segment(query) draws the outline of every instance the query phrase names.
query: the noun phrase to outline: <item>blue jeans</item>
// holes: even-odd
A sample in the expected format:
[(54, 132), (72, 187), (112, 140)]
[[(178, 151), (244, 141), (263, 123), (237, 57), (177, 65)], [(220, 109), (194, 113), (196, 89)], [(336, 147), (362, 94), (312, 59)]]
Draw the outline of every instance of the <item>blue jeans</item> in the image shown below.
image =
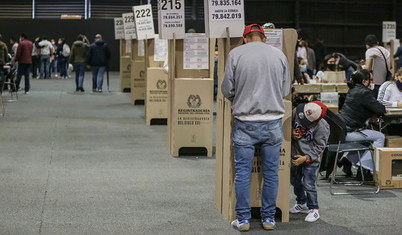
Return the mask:
[[(365, 130), (358, 131), (352, 132), (348, 132), (345, 138), (346, 142), (371, 141), (373, 142), (372, 145), (373, 148), (380, 147), (384, 147), (385, 138), (384, 134), (378, 131), (376, 131), (367, 129)], [(374, 166), (373, 163), (372, 156), (372, 152), (370, 151), (365, 151), (361, 156), (362, 167), (369, 170), (373, 171)], [(347, 157), (349, 161), (356, 164), (356, 165), (360, 165), (358, 161), (358, 153), (356, 152), (352, 152), (348, 153)]]
[(93, 66), (91, 67), (92, 71), (93, 87), (93, 89), (102, 90), (103, 85), (104, 73), (104, 72), (106, 68), (105, 66)]
[(58, 71), (58, 58), (57, 60), (56, 56), (54, 56), (54, 60), (52, 62), (52, 68), (55, 75), (57, 75)]
[(67, 77), (67, 61), (63, 60), (60, 60), (60, 76), (63, 77)]
[(261, 144), (261, 161), (264, 180), (262, 194), (262, 202), (261, 215), (264, 219), (269, 218), (274, 219), (276, 210), (276, 201), (278, 190), (278, 171), (280, 156), (280, 150), (283, 138), (283, 134), (282, 119), (272, 121), (256, 122), (247, 122), (236, 119), (234, 125), (232, 141), (233, 140), (236, 173), (235, 180), (235, 191), (237, 200), (235, 209), (239, 220), (251, 219), (250, 194), (250, 181), (252, 169), (252, 164), (255, 153), (255, 144)]
[(16, 83), (17, 92), (19, 90), (20, 86), (20, 84), (22, 76), (24, 76), (25, 86), (25, 92), (28, 92), (30, 89), (30, 81), (29, 77), (30, 75), (30, 70), (31, 64), (19, 64), (18, 67)]
[(85, 72), (85, 68), (86, 64), (85, 62), (76, 62), (78, 63), (74, 63), (75, 76), (76, 88), (82, 88), (83, 86)]
[(308, 164), (302, 164), (298, 166), (294, 166), (292, 163), (291, 170), (291, 183), (294, 188), (294, 193), (296, 196), (296, 200), (298, 204), (303, 204), (307, 203), (307, 207), (310, 209), (319, 209), (317, 197), (317, 193), (315, 185), (316, 179), (316, 173), (318, 166), (312, 166)]
[(40, 60), (41, 65), (40, 70), (40, 77), (43, 78), (49, 78), (50, 76), (50, 55), (41, 55)]
[(347, 81), (350, 81), (351, 76), (355, 70), (351, 65), (350, 68), (349, 66), (345, 72), (345, 74)]

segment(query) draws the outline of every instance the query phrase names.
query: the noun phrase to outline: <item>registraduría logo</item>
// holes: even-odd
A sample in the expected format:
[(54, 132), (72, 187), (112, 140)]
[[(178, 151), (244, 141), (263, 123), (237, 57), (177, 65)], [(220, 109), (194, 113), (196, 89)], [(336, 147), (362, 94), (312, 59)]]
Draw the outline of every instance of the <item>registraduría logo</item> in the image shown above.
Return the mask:
[(166, 89), (167, 87), (167, 82), (164, 80), (158, 80), (156, 85), (157, 89), (162, 90)]
[(188, 97), (187, 104), (189, 108), (198, 108), (200, 107), (202, 103), (201, 99), (199, 95), (193, 95), (193, 94)]

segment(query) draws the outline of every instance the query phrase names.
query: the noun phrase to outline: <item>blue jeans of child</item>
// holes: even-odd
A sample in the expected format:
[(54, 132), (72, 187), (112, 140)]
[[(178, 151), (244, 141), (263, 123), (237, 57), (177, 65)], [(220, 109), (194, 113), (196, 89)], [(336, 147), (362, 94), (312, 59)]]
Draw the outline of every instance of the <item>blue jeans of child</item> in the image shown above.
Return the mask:
[(294, 192), (296, 196), (296, 200), (298, 204), (303, 204), (307, 203), (307, 207), (310, 209), (319, 209), (318, 204), (316, 186), (315, 188), (316, 177), (316, 173), (318, 166), (312, 166), (308, 164), (302, 164), (298, 166), (291, 165), (291, 183), (294, 188)]
[(83, 86), (84, 81), (85, 69), (86, 63), (84, 62), (76, 62), (78, 63), (74, 63), (75, 77), (76, 84), (76, 88), (82, 88)]
[(98, 90), (102, 90), (103, 83), (104, 77), (104, 72), (106, 67), (104, 66), (93, 66), (91, 67), (92, 71), (93, 87), (91, 88)]
[(264, 182), (262, 192), (262, 202), (261, 215), (264, 219), (269, 218), (274, 219), (276, 210), (276, 201), (278, 190), (278, 171), (280, 156), (280, 150), (283, 138), (283, 128), (281, 119), (270, 121), (257, 122), (241, 121), (236, 119), (234, 124), (233, 135), (234, 154), (236, 171), (235, 182), (235, 191), (237, 200), (235, 209), (239, 220), (251, 219), (250, 194), (250, 181), (252, 169), (252, 164), (255, 153), (255, 144), (261, 144), (261, 161)]

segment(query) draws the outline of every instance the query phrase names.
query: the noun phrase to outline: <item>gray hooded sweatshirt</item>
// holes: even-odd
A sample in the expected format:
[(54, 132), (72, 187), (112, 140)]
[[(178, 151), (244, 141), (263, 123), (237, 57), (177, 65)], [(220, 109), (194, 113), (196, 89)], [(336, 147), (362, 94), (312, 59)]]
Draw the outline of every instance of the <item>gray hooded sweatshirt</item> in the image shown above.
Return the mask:
[(280, 115), (284, 114), (285, 109), (283, 99), (289, 94), (291, 78), (287, 59), (283, 52), (262, 42), (251, 42), (233, 49), (229, 54), (226, 63), (225, 74), (221, 86), (221, 90), (224, 96), (233, 102), (232, 106), (233, 116), (249, 116), (259, 114), (267, 114)]
[[(312, 165), (317, 166), (319, 165), (322, 152), (324, 151), (327, 144), (330, 132), (330, 128), (328, 123), (323, 119), (313, 124), (312, 127), (305, 129), (301, 139), (297, 140), (292, 139), (291, 152), (291, 156), (300, 155), (309, 155), (311, 162), (308, 164)], [(300, 129), (298, 128), (304, 129), (301, 125), (299, 119), (295, 113), (295, 108), (293, 111), (292, 121), (293, 129)]]

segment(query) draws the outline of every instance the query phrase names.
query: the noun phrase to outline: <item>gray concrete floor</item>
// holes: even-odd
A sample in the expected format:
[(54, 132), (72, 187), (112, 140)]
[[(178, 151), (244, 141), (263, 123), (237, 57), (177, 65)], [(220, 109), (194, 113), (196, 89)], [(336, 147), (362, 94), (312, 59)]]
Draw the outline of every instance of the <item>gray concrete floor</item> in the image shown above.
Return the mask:
[[(111, 93), (95, 94), (91, 92), (91, 74), (86, 74), (85, 93), (74, 93), (74, 80), (31, 80), (32, 89), (29, 95), (20, 95), (17, 103), (6, 103), (6, 116), (0, 120), (0, 234), (216, 234), (237, 234), (219, 213), (214, 204), (215, 158), (189, 157), (174, 158), (169, 155), (166, 146), (166, 126), (145, 126), (144, 106), (130, 106), (130, 95), (119, 93), (118, 73), (111, 73)], [(355, 196), (330, 196), (328, 187), (318, 187), (321, 219), (313, 224), (304, 222), (304, 215), (291, 215), (289, 223), (279, 223), (276, 230), (270, 233), (281, 234), (402, 234), (402, 190), (381, 191), (379, 195), (369, 197)], [(253, 219), (251, 234), (264, 234), (257, 219)], [(291, 194), (292, 204), (295, 197)]]

